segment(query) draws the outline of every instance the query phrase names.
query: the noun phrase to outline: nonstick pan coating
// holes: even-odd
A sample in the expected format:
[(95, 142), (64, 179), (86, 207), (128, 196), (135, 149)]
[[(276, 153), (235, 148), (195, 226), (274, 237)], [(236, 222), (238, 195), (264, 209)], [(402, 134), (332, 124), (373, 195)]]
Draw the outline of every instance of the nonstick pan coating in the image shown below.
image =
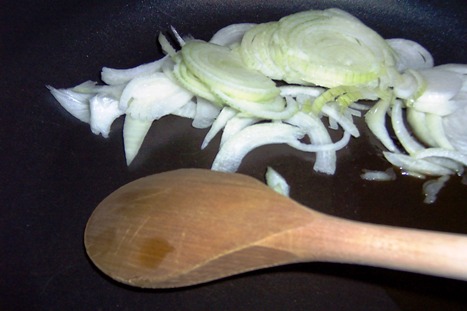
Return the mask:
[[(467, 283), (463, 282), (381, 269), (348, 265), (315, 263), (285, 266), (246, 274), (195, 287), (170, 290), (143, 290), (118, 284), (99, 272), (86, 256), (82, 241), (85, 224), (93, 209), (106, 195), (127, 182), (146, 175), (183, 167), (209, 168), (218, 147), (215, 141), (204, 151), (199, 148), (206, 131), (192, 128), (189, 120), (173, 117), (163, 118), (153, 126), (141, 152), (130, 168), (126, 167), (122, 147), (122, 119), (116, 120), (108, 139), (93, 135), (87, 125), (76, 120), (59, 107), (44, 85), (70, 87), (90, 79), (97, 80), (102, 66), (126, 68), (159, 58), (162, 54), (156, 43), (157, 34), (173, 25), (181, 33), (207, 40), (218, 29), (231, 23), (270, 21), (301, 10), (337, 7), (354, 14), (386, 38), (401, 37), (418, 41), (432, 52), (437, 64), (451, 62), (466, 63), (467, 11), (464, 1), (372, 1), (368, 0), (330, 1), (231, 1), (135, 1), (105, 0), (97, 1), (47, 0), (41, 1), (5, 0), (0, 8), (0, 144), (1, 148), (0, 175), (0, 310), (340, 310), (464, 310), (467, 306)], [(333, 215), (369, 222), (467, 234), (467, 187), (455, 177), (433, 205), (422, 204), (421, 181), (400, 177), (394, 183), (380, 184), (364, 182), (359, 177), (362, 168), (386, 169), (388, 165), (380, 156), (380, 150), (369, 133), (363, 132), (362, 139), (352, 141), (350, 148), (339, 152), (337, 174), (333, 178), (312, 173), (313, 157), (281, 146), (267, 146), (251, 152), (239, 171), (262, 180), (266, 166), (273, 166), (290, 181), (293, 198), (304, 204)]]

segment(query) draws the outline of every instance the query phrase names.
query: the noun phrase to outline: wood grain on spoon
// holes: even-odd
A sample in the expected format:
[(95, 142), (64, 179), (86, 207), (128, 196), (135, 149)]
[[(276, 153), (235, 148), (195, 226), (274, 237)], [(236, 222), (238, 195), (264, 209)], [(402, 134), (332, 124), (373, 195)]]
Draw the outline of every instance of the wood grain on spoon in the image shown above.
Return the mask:
[(323, 261), (362, 264), (467, 280), (467, 236), (368, 224), (336, 218), (314, 211), (276, 193), (260, 182), (244, 175), (224, 173), (201, 169), (182, 169), (143, 178), (127, 184), (110, 195), (100, 203), (89, 219), (85, 232), (85, 245), (88, 255), (98, 268), (115, 280), (138, 287), (161, 288), (187, 286), (206, 282), (252, 270), (296, 262)]

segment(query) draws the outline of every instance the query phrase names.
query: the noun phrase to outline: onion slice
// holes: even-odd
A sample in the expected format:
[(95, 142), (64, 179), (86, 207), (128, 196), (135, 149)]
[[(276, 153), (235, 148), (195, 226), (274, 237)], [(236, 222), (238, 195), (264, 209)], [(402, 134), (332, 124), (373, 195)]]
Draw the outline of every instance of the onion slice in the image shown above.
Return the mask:
[(294, 126), (281, 123), (262, 123), (249, 126), (236, 134), (230, 139), (223, 144), (216, 156), (212, 165), (211, 169), (217, 171), (233, 172), (237, 171), (244, 157), (252, 150), (260, 146), (270, 144), (278, 144), (287, 143), (293, 140), (302, 138), (305, 133), (300, 129)]

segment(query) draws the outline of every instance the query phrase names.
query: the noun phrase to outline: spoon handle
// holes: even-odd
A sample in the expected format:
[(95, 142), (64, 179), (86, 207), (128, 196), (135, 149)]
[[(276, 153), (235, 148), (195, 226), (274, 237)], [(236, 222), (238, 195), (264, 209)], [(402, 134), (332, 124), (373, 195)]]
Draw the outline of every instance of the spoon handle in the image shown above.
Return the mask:
[(446, 277), (463, 280), (467, 280), (467, 235), (440, 233), (428, 231), (370, 224), (347, 220), (325, 215), (319, 215), (307, 225), (285, 233), (282, 237), (278, 236), (261, 244), (290, 251), (294, 253), (304, 261), (323, 261), (366, 265)]

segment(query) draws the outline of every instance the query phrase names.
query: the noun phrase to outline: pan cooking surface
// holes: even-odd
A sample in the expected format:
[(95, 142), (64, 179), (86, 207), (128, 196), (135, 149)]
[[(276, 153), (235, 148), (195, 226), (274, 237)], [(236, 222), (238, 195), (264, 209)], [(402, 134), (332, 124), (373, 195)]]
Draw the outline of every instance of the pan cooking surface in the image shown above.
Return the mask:
[[(219, 28), (235, 22), (266, 22), (300, 10), (338, 7), (355, 15), (386, 38), (401, 37), (418, 41), (432, 52), (437, 64), (450, 62), (467, 63), (465, 45), (467, 41), (466, 8), (462, 1), (165, 1), (23, 1), (4, 1), (0, 15), (0, 95), (2, 107), (0, 136), (2, 145), (0, 224), (0, 310), (190, 310), (222, 309), (233, 310), (463, 310), (467, 305), (467, 284), (463, 282), (368, 267), (317, 263), (293, 265), (255, 272), (199, 286), (174, 290), (144, 290), (117, 284), (99, 272), (86, 257), (82, 240), (84, 226), (93, 209), (108, 194), (127, 182), (146, 175), (183, 167), (210, 167), (218, 147), (218, 139), (202, 152), (199, 147), (207, 131), (192, 128), (189, 120), (173, 117), (164, 118), (154, 124), (140, 154), (128, 169), (125, 164), (121, 134), (122, 120), (116, 120), (108, 139), (93, 135), (87, 125), (76, 120), (62, 109), (45, 88), (46, 83), (58, 88), (74, 86), (87, 80), (97, 80), (102, 66), (127, 68), (159, 58), (162, 54), (156, 43), (157, 34), (173, 25), (181, 33), (207, 40)], [(312, 172), (313, 157), (282, 146), (266, 146), (251, 152), (240, 168), (240, 172), (262, 179), (267, 165), (273, 166), (291, 183), (293, 199), (329, 214), (369, 222), (467, 234), (467, 188), (455, 177), (441, 193), (436, 204), (424, 205), (420, 181), (399, 176), (396, 182), (380, 184), (361, 181), (361, 168), (384, 169), (389, 166), (380, 156), (380, 149), (370, 134), (364, 131), (361, 139), (352, 141), (350, 147), (339, 152), (336, 177), (323, 176)]]

